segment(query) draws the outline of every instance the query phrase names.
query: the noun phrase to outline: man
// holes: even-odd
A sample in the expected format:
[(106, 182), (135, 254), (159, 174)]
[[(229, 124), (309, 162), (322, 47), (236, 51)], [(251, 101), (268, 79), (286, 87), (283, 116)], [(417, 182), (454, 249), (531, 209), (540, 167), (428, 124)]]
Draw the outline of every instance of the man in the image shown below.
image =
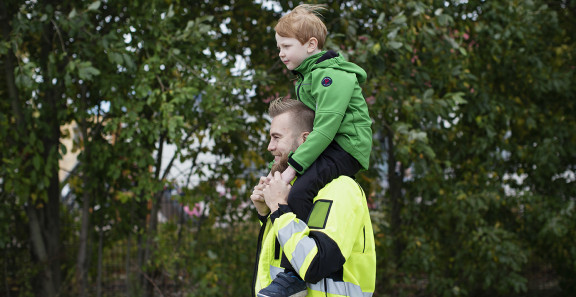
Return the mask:
[(281, 254), (284, 253), (300, 277), (306, 282), (308, 296), (372, 296), (375, 286), (375, 276), (376, 264), (373, 232), (365, 196), (359, 185), (352, 179), (346, 176), (340, 176), (322, 188), (314, 200), (314, 205), (306, 222), (299, 220), (287, 205), (287, 198), (291, 185), (282, 181), (281, 173), (287, 165), (288, 155), (304, 142), (312, 129), (314, 113), (299, 101), (290, 99), (277, 99), (270, 104), (269, 113), (272, 118), (270, 130), (270, 143), (267, 149), (275, 156), (271, 176), (261, 178), (259, 183), (254, 189), (251, 199), (256, 208), (262, 223), (258, 241), (258, 248), (253, 285), (252, 297), (263, 288), (274, 287), (281, 290), (263, 296), (292, 296), (285, 289), (297, 285), (294, 277), (286, 274), (281, 266)]

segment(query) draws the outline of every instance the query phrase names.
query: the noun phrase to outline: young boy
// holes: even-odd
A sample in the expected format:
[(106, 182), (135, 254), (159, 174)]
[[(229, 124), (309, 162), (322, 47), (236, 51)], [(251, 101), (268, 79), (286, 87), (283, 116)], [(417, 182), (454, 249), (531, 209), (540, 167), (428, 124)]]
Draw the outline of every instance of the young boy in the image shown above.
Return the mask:
[[(306, 221), (313, 206), (312, 201), (321, 188), (340, 175), (354, 176), (359, 170), (368, 168), (372, 142), (371, 120), (368, 113), (368, 109), (359, 84), (366, 80), (366, 72), (358, 66), (345, 60), (335, 51), (322, 51), (327, 33), (326, 26), (318, 16), (318, 12), (325, 8), (318, 5), (300, 5), (281, 18), (275, 28), (275, 36), (280, 53), (279, 57), (289, 70), (299, 77), (295, 88), (297, 99), (301, 101), (315, 112), (314, 126), (306, 141), (294, 152), (290, 154), (288, 162), (290, 166), (282, 174), (282, 180), (288, 183), (298, 174), (288, 197), (288, 206), (299, 219)], [(270, 286), (261, 290), (257, 296), (302, 296), (306, 291), (306, 287), (302, 285), (304, 276), (299, 276), (285, 256), (282, 254), (282, 265), (286, 270), (279, 275)], [(297, 279), (300, 292), (287, 293), (286, 287), (294, 285), (286, 283), (287, 276), (292, 280)]]

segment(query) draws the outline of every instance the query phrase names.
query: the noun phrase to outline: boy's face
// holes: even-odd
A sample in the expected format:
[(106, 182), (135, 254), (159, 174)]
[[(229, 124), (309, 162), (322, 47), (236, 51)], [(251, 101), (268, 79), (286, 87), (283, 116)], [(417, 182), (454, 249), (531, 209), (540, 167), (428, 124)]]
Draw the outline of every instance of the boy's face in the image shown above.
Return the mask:
[(279, 57), (289, 70), (293, 70), (297, 68), (307, 57), (311, 55), (314, 51), (310, 46), (310, 41), (306, 42), (305, 44), (301, 44), (296, 38), (282, 37), (276, 33), (277, 46), (279, 50)]

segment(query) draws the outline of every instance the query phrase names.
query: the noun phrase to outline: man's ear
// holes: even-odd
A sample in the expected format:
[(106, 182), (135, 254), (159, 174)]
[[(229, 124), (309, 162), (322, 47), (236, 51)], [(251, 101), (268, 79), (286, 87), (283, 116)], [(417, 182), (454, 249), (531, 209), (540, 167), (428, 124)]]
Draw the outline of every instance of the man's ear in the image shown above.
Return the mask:
[(315, 51), (318, 47), (318, 42), (317, 38), (313, 37), (311, 37), (308, 42), (308, 47), (307, 49), (309, 53), (311, 53)]
[(302, 132), (301, 137), (301, 142), (300, 144), (304, 143), (306, 141), (307, 137), (310, 133), (311, 132)]

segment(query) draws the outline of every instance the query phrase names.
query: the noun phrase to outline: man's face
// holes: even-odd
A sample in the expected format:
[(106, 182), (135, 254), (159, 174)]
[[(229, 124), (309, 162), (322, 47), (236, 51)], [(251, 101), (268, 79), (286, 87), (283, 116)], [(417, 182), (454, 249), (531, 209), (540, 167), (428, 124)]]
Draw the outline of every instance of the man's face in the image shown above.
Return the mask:
[(287, 164), (289, 152), (297, 150), (298, 146), (302, 144), (303, 140), (298, 133), (294, 131), (292, 115), (289, 113), (284, 113), (274, 117), (272, 120), (270, 130), (270, 141), (268, 147), (268, 149), (274, 157), (274, 167), (278, 170), (283, 171), (282, 166), (288, 165)]
[(277, 34), (276, 35), (277, 46), (279, 50), (279, 57), (289, 70), (293, 70), (297, 68), (310, 54), (308, 49), (309, 41), (302, 45), (297, 39), (293, 38), (283, 37)]

